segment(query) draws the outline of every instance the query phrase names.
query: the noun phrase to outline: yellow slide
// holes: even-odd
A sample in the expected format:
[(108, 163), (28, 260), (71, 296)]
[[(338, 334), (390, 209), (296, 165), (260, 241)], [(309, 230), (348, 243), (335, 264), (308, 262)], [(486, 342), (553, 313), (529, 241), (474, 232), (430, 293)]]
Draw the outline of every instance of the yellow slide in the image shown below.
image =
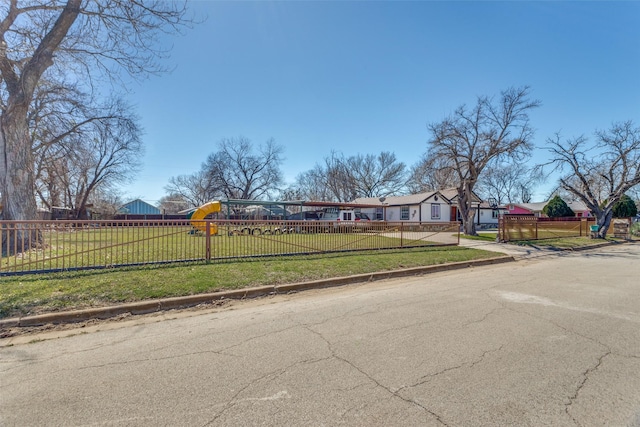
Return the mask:
[[(202, 231), (206, 231), (206, 223), (207, 222), (203, 221), (206, 216), (212, 213), (220, 212), (221, 208), (221, 201), (212, 201), (201, 206), (192, 213), (190, 220), (193, 227), (198, 229)], [(210, 232), (212, 235), (217, 234), (217, 224), (210, 224)]]

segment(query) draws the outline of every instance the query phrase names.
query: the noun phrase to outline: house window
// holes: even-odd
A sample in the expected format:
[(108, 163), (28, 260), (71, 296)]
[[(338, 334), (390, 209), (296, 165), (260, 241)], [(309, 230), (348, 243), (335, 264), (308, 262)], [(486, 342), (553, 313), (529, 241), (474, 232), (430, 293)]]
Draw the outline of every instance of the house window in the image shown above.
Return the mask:
[(499, 211), (497, 210), (492, 210), (492, 218), (495, 219), (499, 218)]
[(377, 207), (376, 210), (375, 214), (376, 220), (382, 220), (384, 219), (383, 214), (383, 208), (381, 207)]
[(343, 212), (343, 220), (348, 221), (352, 220), (352, 213), (350, 212)]
[(440, 213), (440, 204), (432, 204), (431, 207), (431, 219), (439, 219), (441, 218)]
[(402, 205), (401, 210), (400, 220), (409, 220), (409, 206), (403, 206)]

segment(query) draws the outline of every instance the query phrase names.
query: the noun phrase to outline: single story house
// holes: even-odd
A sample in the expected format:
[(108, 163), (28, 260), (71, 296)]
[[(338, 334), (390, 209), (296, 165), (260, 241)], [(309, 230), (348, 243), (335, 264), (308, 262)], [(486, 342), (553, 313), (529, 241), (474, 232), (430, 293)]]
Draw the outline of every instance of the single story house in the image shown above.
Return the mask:
[[(374, 220), (420, 222), (449, 222), (458, 220), (458, 194), (456, 188), (441, 190), (403, 196), (393, 196), (378, 198), (359, 198), (353, 201), (354, 204), (365, 204), (370, 206), (359, 210), (364, 213)], [(475, 208), (480, 205), (481, 200), (474, 193), (472, 203)], [(369, 207), (372, 205), (380, 205), (375, 207)]]
[(496, 206), (484, 201), (480, 203), (479, 208), (474, 218), (474, 220), (480, 228), (497, 228), (499, 221), (499, 217), (507, 212), (506, 210), (506, 206)]
[(132, 201), (125, 204), (118, 209), (118, 214), (131, 215), (158, 215), (162, 214), (160, 209), (140, 199), (137, 199)]
[[(541, 217), (546, 216), (542, 213), (544, 206), (548, 205), (548, 200), (547, 202), (527, 203), (512, 203), (506, 205), (506, 214), (513, 215), (532, 215), (536, 217)], [(576, 217), (591, 217), (592, 215), (590, 211), (584, 203), (580, 201), (573, 201), (565, 203), (572, 209)]]

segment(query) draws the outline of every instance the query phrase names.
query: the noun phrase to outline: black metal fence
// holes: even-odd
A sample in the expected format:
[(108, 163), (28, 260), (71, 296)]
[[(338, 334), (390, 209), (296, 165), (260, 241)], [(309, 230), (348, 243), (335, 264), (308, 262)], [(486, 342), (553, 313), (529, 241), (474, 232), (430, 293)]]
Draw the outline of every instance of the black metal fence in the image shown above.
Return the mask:
[(351, 221), (310, 221), (168, 220), (129, 220), (71, 221), (0, 221), (1, 242), (0, 251), (0, 275), (18, 274), (182, 262), (217, 262), (247, 258), (415, 247), (453, 245), (459, 244), (459, 223)]

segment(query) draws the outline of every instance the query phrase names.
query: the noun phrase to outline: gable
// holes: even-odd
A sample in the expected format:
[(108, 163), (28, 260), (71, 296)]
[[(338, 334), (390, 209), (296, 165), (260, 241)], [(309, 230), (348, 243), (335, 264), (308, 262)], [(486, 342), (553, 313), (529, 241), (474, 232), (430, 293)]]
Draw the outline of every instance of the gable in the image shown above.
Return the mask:
[(354, 200), (354, 203), (376, 205), (389, 207), (396, 206), (413, 206), (428, 203), (441, 203), (452, 204), (452, 201), (443, 193), (447, 190), (441, 191), (433, 191), (401, 196), (389, 196), (385, 198), (359, 198)]
[(137, 199), (128, 203), (127, 203), (118, 209), (118, 212), (124, 214), (129, 214), (136, 215), (134, 214), (149, 215), (154, 215), (161, 214), (160, 209), (150, 204), (139, 199)]

